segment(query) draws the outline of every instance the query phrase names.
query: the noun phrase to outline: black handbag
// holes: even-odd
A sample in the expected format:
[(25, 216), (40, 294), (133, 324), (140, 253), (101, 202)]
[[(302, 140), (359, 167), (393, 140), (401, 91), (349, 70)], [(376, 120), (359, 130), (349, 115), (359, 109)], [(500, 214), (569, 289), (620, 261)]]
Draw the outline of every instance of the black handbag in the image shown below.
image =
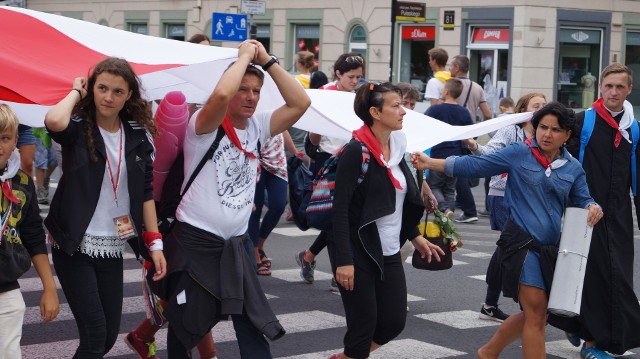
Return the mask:
[(319, 146), (312, 143), (310, 139), (309, 133), (308, 132), (305, 136), (304, 141), (304, 149), (307, 156), (315, 161), (316, 155), (319, 151)]
[(4, 238), (0, 244), (0, 284), (7, 284), (15, 281), (23, 275), (31, 266), (31, 258), (25, 247), (21, 244), (15, 244), (8, 241)]

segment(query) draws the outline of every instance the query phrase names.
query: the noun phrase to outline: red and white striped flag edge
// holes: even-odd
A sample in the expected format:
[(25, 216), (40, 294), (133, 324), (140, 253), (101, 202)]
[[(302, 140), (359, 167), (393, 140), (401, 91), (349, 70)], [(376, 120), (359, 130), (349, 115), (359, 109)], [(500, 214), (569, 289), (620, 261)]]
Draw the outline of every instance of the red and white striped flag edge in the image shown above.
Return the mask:
[[(44, 114), (49, 106), (53, 105), (67, 95), (75, 77), (88, 76), (93, 66), (103, 59), (110, 56), (120, 57), (128, 60), (141, 79), (146, 99), (160, 99), (168, 92), (176, 90), (183, 91), (189, 102), (202, 103), (212, 91), (222, 73), (232, 61), (237, 60), (237, 49), (205, 46), (179, 41), (137, 34), (71, 18), (16, 7), (0, 7), (0, 32), (2, 36), (0, 43), (0, 101), (9, 103), (20, 115), (21, 122), (34, 126), (42, 126)], [(265, 82), (267, 93), (271, 87), (276, 90), (275, 103), (283, 103), (271, 78)]]

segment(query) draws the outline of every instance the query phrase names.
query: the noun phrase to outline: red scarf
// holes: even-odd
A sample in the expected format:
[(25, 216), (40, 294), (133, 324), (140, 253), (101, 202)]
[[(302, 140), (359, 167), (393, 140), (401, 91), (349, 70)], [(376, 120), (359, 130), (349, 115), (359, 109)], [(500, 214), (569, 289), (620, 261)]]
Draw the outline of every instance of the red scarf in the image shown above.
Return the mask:
[(533, 139), (533, 137), (528, 139), (524, 142), (527, 144), (536, 160), (545, 168), (546, 168), (545, 173), (548, 178), (550, 176), (552, 164), (549, 161), (542, 153), (539, 148), (540, 147), (533, 147), (531, 146)]
[(363, 125), (360, 129), (353, 131), (353, 136), (356, 140), (361, 142), (365, 144), (365, 145), (373, 155), (373, 156), (380, 165), (386, 168), (390, 179), (395, 188), (401, 190), (402, 188), (399, 181), (393, 176), (391, 168), (387, 164), (384, 159), (381, 146), (378, 140), (374, 135), (371, 130), (367, 125)]
[(7, 180), (9, 181), (3, 181), (1, 184), (2, 194), (13, 203), (18, 203), (21, 201), (13, 194), (12, 189), (11, 180)]
[(230, 140), (234, 146), (241, 150), (247, 157), (255, 159), (256, 157), (254, 154), (245, 150), (240, 143), (239, 139), (231, 121), (229, 114), (226, 114), (225, 118), (223, 119), (222, 126), (224, 130), (226, 135)]
[(605, 107), (603, 103), (603, 98), (600, 98), (594, 102), (592, 106), (598, 115), (605, 120), (606, 123), (613, 129), (617, 130), (614, 141), (614, 145), (616, 148), (619, 146), (622, 135), (619, 129), (619, 125), (613, 118), (610, 113)]

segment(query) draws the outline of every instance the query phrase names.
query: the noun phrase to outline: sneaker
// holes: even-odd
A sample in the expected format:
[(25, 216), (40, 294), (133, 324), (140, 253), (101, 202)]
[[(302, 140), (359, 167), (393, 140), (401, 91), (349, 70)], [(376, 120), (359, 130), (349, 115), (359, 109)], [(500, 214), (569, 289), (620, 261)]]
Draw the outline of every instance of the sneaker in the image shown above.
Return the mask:
[(478, 214), (483, 217), (488, 217), (490, 214), (490, 212), (486, 210), (480, 210), (479, 209)]
[(159, 359), (156, 355), (157, 346), (155, 341), (148, 343), (143, 342), (142, 340), (138, 339), (134, 332), (130, 332), (125, 338), (124, 340), (128, 347), (137, 354), (140, 359)]
[(337, 281), (336, 282), (335, 278), (332, 278), (332, 279), (329, 290), (332, 292), (339, 292), (339, 289)]
[(48, 195), (49, 195), (49, 191), (44, 187), (41, 187), (37, 189), (37, 199), (39, 204), (49, 204)]
[(575, 347), (580, 347), (581, 341), (580, 336), (579, 338), (578, 334), (574, 333), (565, 332), (565, 335), (568, 341)]
[(586, 359), (607, 359), (612, 358), (614, 357), (610, 355), (604, 351), (598, 349), (594, 346), (587, 348), (583, 345), (581, 349), (580, 354), (581, 358)]
[(497, 307), (492, 306), (488, 308), (486, 308), (484, 304), (482, 304), (480, 312), (479, 319), (489, 320), (493, 320), (498, 322), (502, 322), (508, 318), (509, 316)]
[(464, 213), (459, 216), (455, 218), (455, 221), (461, 223), (470, 223), (478, 221), (478, 217), (476, 216), (472, 217), (468, 217), (464, 215)]
[(454, 212), (449, 209), (448, 209), (444, 212), (444, 216), (450, 219), (453, 219), (454, 217)]
[(305, 281), (311, 285), (314, 281), (314, 272), (316, 264), (315, 260), (310, 263), (306, 262), (304, 259), (305, 250), (297, 254), (295, 258), (297, 264), (301, 267), (300, 272), (300, 277)]

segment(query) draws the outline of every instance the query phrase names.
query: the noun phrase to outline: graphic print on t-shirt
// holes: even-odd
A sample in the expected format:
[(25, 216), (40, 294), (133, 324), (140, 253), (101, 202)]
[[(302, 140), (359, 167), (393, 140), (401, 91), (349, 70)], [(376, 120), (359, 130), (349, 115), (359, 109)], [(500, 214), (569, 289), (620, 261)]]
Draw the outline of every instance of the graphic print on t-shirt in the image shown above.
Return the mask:
[[(217, 193), (220, 199), (222, 205), (228, 208), (240, 210), (249, 205), (252, 205), (254, 196), (257, 172), (257, 160), (251, 160), (229, 142), (225, 141), (219, 148), (215, 154), (213, 159), (218, 172), (217, 182)], [(241, 139), (241, 143), (244, 148), (248, 148), (248, 141)]]

